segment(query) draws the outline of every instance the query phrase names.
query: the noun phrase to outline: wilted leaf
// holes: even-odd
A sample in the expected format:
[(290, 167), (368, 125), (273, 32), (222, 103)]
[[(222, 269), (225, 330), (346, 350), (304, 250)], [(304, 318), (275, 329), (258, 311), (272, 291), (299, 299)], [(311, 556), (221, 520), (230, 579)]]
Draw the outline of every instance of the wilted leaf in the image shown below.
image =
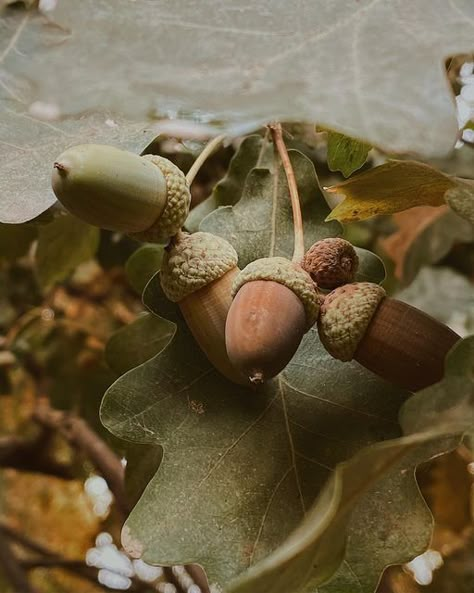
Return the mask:
[(36, 237), (37, 231), (33, 226), (25, 225), (0, 224), (0, 259), (6, 259), (11, 261), (27, 253), (28, 250), (31, 244)]
[[(344, 197), (344, 201), (334, 208), (326, 220), (338, 220), (344, 223), (361, 220), (375, 216), (391, 214), (421, 205), (438, 206), (445, 204), (448, 191), (461, 185), (465, 188), (465, 183), (447, 175), (423, 163), (414, 161), (399, 161), (393, 160), (325, 190), (331, 193), (338, 194)], [(470, 197), (474, 200), (474, 191)]]
[(36, 255), (37, 271), (40, 282), (46, 288), (65, 279), (79, 264), (94, 257), (99, 243), (99, 229), (88, 225), (71, 215), (58, 216), (53, 222), (40, 228), (38, 232), (38, 243)]
[(327, 160), (330, 171), (341, 171), (344, 177), (348, 177), (355, 171), (364, 165), (367, 159), (371, 146), (356, 139), (333, 131), (328, 131), (327, 150)]
[[(394, 274), (397, 279), (403, 281), (406, 276), (404, 272), (405, 264), (405, 259), (423, 231), (445, 215), (449, 208), (445, 205), (440, 207), (422, 206), (416, 207), (393, 215), (393, 221), (397, 227), (397, 231), (385, 238), (380, 240), (380, 244), (390, 258), (395, 264)], [(445, 242), (442, 242), (442, 248), (444, 249)], [(433, 263), (430, 260), (423, 263)], [(416, 252), (418, 255), (418, 248)]]
[[(391, 0), (362, 0), (358, 2), (314, 0), (301, 8), (290, 3), (276, 2), (270, 7), (241, 0), (225, 0), (199, 3), (137, 0), (102, 0), (100, 12), (96, 10), (96, 0), (61, 0), (48, 15), (55, 27), (35, 12), (23, 15), (7, 11), (2, 33), (4, 95), (9, 98), (20, 94), (27, 105), (34, 101), (56, 102), (61, 113), (74, 114), (105, 108), (143, 118), (155, 108), (181, 107), (208, 113), (232, 123), (266, 122), (276, 118), (315, 122), (392, 151), (417, 151), (432, 154), (446, 153), (453, 145), (458, 131), (454, 106), (443, 69), (444, 60), (452, 54), (472, 52), (474, 6), (467, 0), (447, 3), (440, 0), (421, 0), (408, 7)], [(150, 52), (150, 39), (158, 40)]]
[(136, 292), (141, 294), (147, 283), (156, 272), (160, 269), (164, 250), (164, 245), (152, 244), (145, 244), (137, 249), (129, 258), (126, 263), (125, 269), (128, 280)]
[(466, 243), (474, 240), (474, 227), (467, 221), (456, 214), (446, 206), (439, 206), (435, 208), (428, 206), (420, 206), (394, 215), (394, 221), (398, 227), (398, 231), (380, 242), (396, 265), (394, 274), (405, 284), (410, 284), (423, 266), (433, 264), (439, 261), (448, 254), (456, 243)]
[(117, 374), (122, 374), (154, 357), (170, 342), (175, 332), (174, 324), (162, 318), (146, 313), (141, 315), (133, 322), (114, 333), (107, 343), (105, 354), (107, 363)]
[(268, 160), (268, 155), (272, 159), (273, 146), (266, 138), (255, 135), (245, 137), (231, 161), (226, 175), (215, 187), (212, 194), (190, 212), (185, 224), (186, 229), (192, 232), (198, 231), (200, 223), (207, 215), (220, 206), (233, 206), (240, 200), (247, 176), (254, 167), (265, 166)]

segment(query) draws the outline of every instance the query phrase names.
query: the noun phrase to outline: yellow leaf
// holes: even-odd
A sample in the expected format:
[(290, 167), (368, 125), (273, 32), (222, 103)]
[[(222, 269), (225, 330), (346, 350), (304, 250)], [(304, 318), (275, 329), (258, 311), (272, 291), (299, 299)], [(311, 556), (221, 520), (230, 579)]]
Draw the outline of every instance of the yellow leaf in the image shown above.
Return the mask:
[(343, 196), (344, 200), (334, 208), (326, 220), (337, 220), (344, 223), (366, 219), (378, 215), (386, 215), (396, 213), (413, 207), (422, 205), (437, 206), (445, 204), (445, 193), (457, 187), (459, 181), (423, 163), (415, 161), (405, 161), (391, 160), (385, 164), (326, 189), (326, 191)]

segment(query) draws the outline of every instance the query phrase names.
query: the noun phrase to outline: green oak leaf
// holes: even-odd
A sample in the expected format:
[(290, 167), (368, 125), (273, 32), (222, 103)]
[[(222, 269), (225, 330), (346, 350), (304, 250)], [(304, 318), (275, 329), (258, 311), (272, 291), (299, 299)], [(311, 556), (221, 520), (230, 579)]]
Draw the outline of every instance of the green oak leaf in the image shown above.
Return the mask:
[[(3, 8), (0, 49), (3, 93), (8, 100), (20, 97), (27, 109), (35, 100), (57, 104), (60, 114), (71, 115), (106, 109), (143, 120), (151, 113), (179, 107), (186, 113), (220, 121), (221, 130), (254, 129), (260, 124), (276, 119), (313, 122), (382, 147), (392, 153), (417, 152), (442, 156), (452, 148), (458, 134), (455, 106), (442, 68), (447, 57), (473, 51), (474, 6), (470, 0), (418, 0), (406, 11), (401, 3), (390, 0), (332, 0), (315, 0), (297, 6), (289, 2), (272, 2), (270, 12), (266, 3), (249, 4), (247, 0), (220, 0), (218, 11), (213, 0), (171, 3), (167, 0), (101, 0), (98, 12), (96, 0), (61, 0), (45, 17), (37, 12)], [(150, 52), (150, 39), (159, 40)], [(10, 130), (16, 123), (5, 122)]]
[(137, 503), (146, 487), (151, 480), (158, 469), (162, 459), (163, 453), (162, 447), (158, 445), (153, 445), (141, 444), (126, 442), (125, 456), (127, 463), (125, 470), (125, 491), (130, 505), (133, 506)]
[[(235, 247), (239, 255), (239, 266), (242, 268), (255, 259), (268, 256), (282, 256), (291, 257), (293, 246), (293, 221), (287, 183), (283, 168), (267, 159), (267, 168), (255, 167), (241, 181), (243, 186), (241, 199), (234, 205), (217, 208), (202, 220), (200, 230), (210, 232), (228, 239)], [(342, 235), (342, 227), (335, 221), (329, 223), (323, 222), (330, 211), (323, 194), (312, 161), (297, 150), (288, 150), (297, 181), (302, 212), (306, 248), (310, 247), (313, 243), (324, 238)], [(360, 262), (357, 281), (366, 281), (381, 282), (385, 276), (384, 265), (374, 253), (358, 247), (357, 251)]]
[[(197, 562), (205, 566), (211, 581), (222, 584), (273, 550), (298, 524), (337, 463), (349, 457), (362, 446), (397, 434), (396, 417), (402, 393), (378, 379), (355, 363), (343, 364), (331, 358), (323, 349), (314, 329), (307, 334), (296, 356), (281, 376), (257, 392), (231, 384), (214, 370), (193, 341), (184, 323), (175, 312), (173, 317), (179, 328), (170, 345), (152, 360), (126, 373), (107, 392), (101, 410), (102, 422), (117, 436), (138, 442), (163, 445), (164, 461), (127, 521), (123, 534), (123, 542), (129, 552), (153, 563)], [(174, 306), (166, 302), (161, 292), (158, 275), (149, 282), (145, 294), (145, 304), (155, 312), (161, 311), (168, 316)], [(327, 577), (329, 568), (326, 564), (320, 568)], [(328, 563), (334, 568), (335, 558)]]
[[(442, 381), (415, 394), (404, 403), (400, 412), (400, 420), (406, 436), (393, 442), (410, 444), (417, 440), (421, 446), (410, 451), (402, 464), (377, 483), (367, 492), (354, 510), (348, 530), (348, 545), (344, 562), (329, 583), (317, 590), (321, 593), (366, 593), (374, 591), (380, 576), (380, 567), (408, 561), (429, 547), (432, 534), (432, 517), (426, 505), (421, 498), (413, 474), (417, 465), (433, 456), (454, 448), (460, 441), (464, 433), (474, 428), (474, 336), (459, 342), (446, 357), (446, 372)], [(383, 522), (377, 518), (385, 514)], [(411, 520), (406, 521), (407, 514)]]
[[(431, 532), (431, 514), (419, 494), (413, 475), (416, 465), (453, 448), (459, 439), (445, 437), (444, 433), (431, 432), (391, 440), (364, 448), (348, 461), (338, 464), (318, 498), (297, 528), (274, 553), (250, 569), (230, 587), (231, 593), (252, 593), (259, 590), (268, 593), (281, 593), (292, 591), (335, 593), (373, 592), (384, 565), (412, 559), (416, 552), (424, 551), (429, 544)], [(411, 527), (409, 535), (401, 527), (406, 515), (410, 516)], [(388, 523), (399, 526), (388, 534)], [(392, 538), (391, 545), (387, 546), (388, 537)], [(393, 492), (397, 492), (397, 498), (393, 498)], [(340, 569), (332, 576), (338, 565)]]
[(26, 254), (31, 244), (37, 236), (37, 231), (35, 227), (31, 225), (0, 224), (0, 260), (5, 259), (12, 261)]
[(348, 177), (355, 171), (359, 169), (363, 166), (367, 159), (371, 146), (354, 138), (329, 130), (327, 142), (327, 158), (328, 166), (331, 171), (341, 171), (344, 177)]
[(129, 282), (136, 292), (140, 294), (142, 293), (147, 283), (156, 272), (160, 269), (164, 250), (164, 245), (154, 244), (145, 244), (134, 251), (127, 261), (125, 267), (127, 278)]
[(418, 392), (405, 403), (400, 412), (400, 421), (405, 433), (410, 434), (426, 430), (426, 428), (449, 431), (460, 431), (465, 432), (474, 428), (474, 335), (459, 342), (448, 354), (445, 367), (446, 371), (443, 380), (436, 384)]
[[(282, 166), (274, 164), (271, 168), (254, 168), (246, 178), (240, 201), (236, 205), (219, 208), (207, 216), (200, 225), (200, 230), (210, 232), (228, 239), (235, 247), (239, 255), (239, 266), (243, 267), (255, 259), (270, 256), (291, 256), (293, 249), (293, 221), (286, 177)], [(324, 219), (330, 211), (320, 188), (313, 163), (299, 151), (290, 150), (289, 154), (297, 182), (302, 213), (306, 248), (310, 247), (316, 240), (334, 236), (342, 232), (339, 223), (325, 223)]]
[(105, 353), (106, 362), (117, 374), (122, 374), (152, 358), (166, 347), (173, 337), (175, 330), (174, 324), (162, 318), (149, 313), (144, 313), (131, 323), (115, 332), (107, 343)]
[[(431, 531), (431, 517), (418, 492), (414, 476), (415, 465), (455, 446), (444, 432), (379, 443), (399, 436), (396, 418), (405, 393), (380, 380), (355, 363), (339, 363), (323, 350), (315, 329), (309, 331), (293, 359), (281, 375), (257, 391), (230, 384), (210, 364), (194, 342), (176, 306), (163, 298), (158, 273), (148, 282), (143, 301), (150, 311), (171, 320), (178, 327), (173, 341), (154, 358), (127, 372), (107, 392), (101, 408), (101, 420), (117, 437), (164, 448), (163, 463), (145, 488), (143, 475), (138, 477), (137, 491), (143, 493), (123, 528), (122, 542), (129, 553), (151, 563), (164, 564), (197, 562), (206, 568), (210, 582), (240, 593), (258, 590), (268, 593), (288, 593), (288, 583), (299, 590), (312, 591), (328, 580), (343, 558), (346, 535), (350, 534), (342, 568), (364, 583), (363, 593), (387, 564), (406, 560), (423, 551)], [(240, 211), (241, 222), (250, 221), (254, 257), (268, 255), (278, 247), (278, 254), (291, 258), (292, 242), (291, 214), (281, 170), (274, 166), (275, 177), (270, 195), (268, 191), (268, 169), (253, 169), (248, 176), (241, 199), (232, 209)], [(306, 213), (305, 232), (317, 239), (328, 210), (306, 157), (294, 151), (291, 156)], [(240, 262), (251, 256), (241, 235), (249, 230), (245, 225), (223, 228), (222, 223), (214, 225), (237, 246)], [(410, 537), (392, 534), (392, 546), (385, 548), (388, 520), (397, 524), (401, 534), (416, 523)], [(371, 530), (352, 528), (361, 516), (372, 525)], [(359, 559), (360, 550), (370, 550), (371, 562), (365, 567)], [(233, 207), (216, 210), (204, 219), (205, 224)], [(267, 189), (259, 193), (250, 191), (258, 181)], [(320, 199), (317, 209), (307, 195)], [(352, 593), (349, 584), (337, 593)], [(395, 505), (392, 500), (394, 491), (400, 494)], [(338, 571), (333, 582), (342, 582)], [(273, 225), (264, 224), (269, 215)], [(309, 174), (312, 185), (303, 177)]]
[(94, 257), (98, 247), (100, 234), (99, 229), (91, 226), (71, 215), (67, 214), (57, 218), (50, 223), (38, 228), (38, 244), (36, 254), (36, 261), (38, 277), (42, 286), (48, 288), (54, 284), (63, 280), (80, 264)]
[(217, 183), (211, 195), (191, 211), (184, 226), (191, 232), (198, 231), (201, 220), (218, 207), (235, 205), (241, 198), (246, 177), (253, 168), (259, 168), (272, 159), (273, 147), (266, 137), (252, 135), (244, 138), (235, 154), (231, 160), (226, 176)]

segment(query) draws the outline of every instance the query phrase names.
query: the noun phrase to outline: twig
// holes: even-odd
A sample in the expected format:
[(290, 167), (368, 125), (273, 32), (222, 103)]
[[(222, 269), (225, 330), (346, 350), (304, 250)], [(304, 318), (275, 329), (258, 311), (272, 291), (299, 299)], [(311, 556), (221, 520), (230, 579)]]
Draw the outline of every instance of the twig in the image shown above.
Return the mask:
[[(29, 570), (40, 567), (51, 568), (56, 568), (66, 570), (93, 583), (98, 587), (108, 591), (110, 590), (98, 582), (98, 568), (87, 566), (84, 561), (67, 559), (60, 555), (50, 550), (41, 544), (18, 532), (9, 526), (0, 524), (0, 538), (3, 532), (3, 534), (28, 550), (40, 555), (33, 558), (23, 559), (19, 562), (22, 568)], [(150, 591), (149, 586), (133, 576), (132, 580), (133, 584), (129, 591), (133, 592)]]
[(32, 418), (40, 425), (58, 431), (71, 445), (84, 453), (107, 482), (110, 489), (114, 495), (118, 508), (124, 516), (128, 516), (130, 509), (124, 489), (124, 469), (118, 457), (109, 447), (89, 426), (86, 421), (70, 413), (52, 409), (47, 398), (40, 398)]
[(302, 219), (301, 208), (296, 180), (293, 168), (283, 138), (283, 134), (281, 124), (276, 123), (269, 126), (272, 135), (273, 141), (281, 159), (286, 176), (289, 189), (293, 215), (294, 233), (294, 243), (293, 262), (300, 262), (305, 254), (303, 224)]
[(210, 140), (196, 159), (186, 175), (186, 180), (190, 186), (202, 166), (207, 159), (214, 151), (225, 139), (225, 135), (220, 135)]
[(31, 539), (27, 536), (4, 524), (0, 524), (0, 532), (12, 539), (19, 544), (31, 551), (45, 556), (50, 556), (54, 557), (57, 555), (55, 553), (49, 550), (41, 544)]
[(15, 435), (0, 437), (0, 467), (11, 468), (16, 470), (39, 473), (60, 478), (66, 480), (74, 479), (74, 473), (71, 466), (57, 462), (47, 456), (47, 451), (51, 437), (49, 431), (42, 429), (35, 438), (29, 439), (19, 437)]
[(13, 587), (13, 591), (16, 593), (39, 593), (30, 583), (28, 579), (27, 574), (11, 549), (9, 542), (0, 530), (0, 564), (6, 577)]

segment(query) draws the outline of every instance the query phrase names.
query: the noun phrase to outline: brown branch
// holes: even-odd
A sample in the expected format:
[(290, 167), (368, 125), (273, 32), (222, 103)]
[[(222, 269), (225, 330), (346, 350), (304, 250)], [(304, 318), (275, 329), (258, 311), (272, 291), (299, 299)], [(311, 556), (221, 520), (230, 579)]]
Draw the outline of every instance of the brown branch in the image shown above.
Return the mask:
[(6, 536), (30, 551), (46, 556), (56, 556), (56, 554), (45, 547), (41, 544), (32, 540), (27, 536), (4, 524), (0, 524), (0, 533), (2, 533)]
[(11, 549), (10, 544), (1, 531), (0, 532), (0, 566), (3, 570), (4, 574), (12, 586), (15, 593), (38, 593), (37, 589), (34, 588), (29, 581), (27, 574)]
[(56, 431), (64, 437), (69, 444), (86, 455), (93, 465), (106, 481), (115, 498), (119, 511), (127, 517), (131, 509), (126, 496), (124, 486), (124, 469), (119, 458), (101, 438), (90, 427), (84, 419), (78, 417), (71, 413), (53, 409), (46, 398), (40, 398), (32, 419), (42, 426)]
[(51, 435), (47, 431), (43, 429), (33, 438), (27, 439), (15, 435), (0, 437), (0, 467), (9, 468), (21, 471), (34, 472), (69, 480), (74, 478), (73, 470), (71, 466), (56, 461), (48, 456), (47, 451), (50, 441)]
[[(23, 559), (19, 561), (20, 567), (26, 570), (30, 570), (41, 567), (48, 568), (56, 568), (66, 570), (93, 583), (98, 587), (107, 591), (111, 590), (98, 582), (98, 568), (87, 566), (84, 561), (67, 559), (60, 555), (50, 550), (41, 544), (18, 532), (9, 526), (0, 524), (0, 538), (3, 534), (30, 551), (40, 555), (33, 558)], [(144, 583), (137, 578), (132, 577), (132, 587), (128, 590), (134, 593), (146, 592), (150, 590), (148, 584)]]
[(269, 126), (272, 136), (274, 144), (280, 156), (287, 180), (290, 196), (293, 215), (294, 233), (294, 244), (293, 261), (299, 263), (305, 254), (303, 224), (298, 189), (294, 172), (287, 150), (283, 137), (282, 124), (276, 123)]

